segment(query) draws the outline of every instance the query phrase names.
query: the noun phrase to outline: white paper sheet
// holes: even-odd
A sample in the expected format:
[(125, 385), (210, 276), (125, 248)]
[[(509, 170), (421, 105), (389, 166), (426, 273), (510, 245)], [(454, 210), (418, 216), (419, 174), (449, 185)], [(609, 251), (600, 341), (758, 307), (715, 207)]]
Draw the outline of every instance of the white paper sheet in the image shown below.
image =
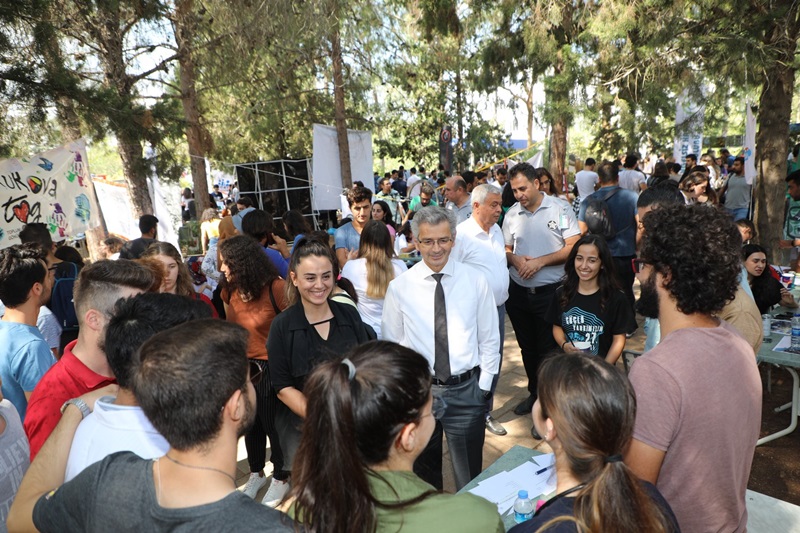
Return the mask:
[(496, 504), (500, 514), (504, 515), (513, 505), (520, 490), (526, 490), (532, 500), (555, 490), (554, 454), (546, 454), (535, 457), (510, 471), (503, 471), (483, 481), (470, 491), (472, 493)]

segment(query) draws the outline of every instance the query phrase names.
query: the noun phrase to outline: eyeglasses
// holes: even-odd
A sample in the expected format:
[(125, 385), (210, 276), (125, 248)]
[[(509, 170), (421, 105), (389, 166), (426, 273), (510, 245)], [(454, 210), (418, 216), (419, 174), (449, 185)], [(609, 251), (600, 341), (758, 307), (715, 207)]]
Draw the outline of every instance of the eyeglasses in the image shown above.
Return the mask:
[(433, 247), (434, 243), (439, 245), (440, 247), (444, 247), (453, 240), (452, 237), (444, 237), (446, 238), (432, 239), (423, 239), (418, 241), (421, 246), (428, 247)]
[(653, 262), (649, 261), (639, 258), (635, 258), (631, 261), (633, 272), (636, 274), (640, 273), (644, 264), (653, 264)]
[(250, 381), (254, 387), (260, 383), (263, 376), (263, 371), (260, 365), (251, 359), (249, 362), (249, 367)]

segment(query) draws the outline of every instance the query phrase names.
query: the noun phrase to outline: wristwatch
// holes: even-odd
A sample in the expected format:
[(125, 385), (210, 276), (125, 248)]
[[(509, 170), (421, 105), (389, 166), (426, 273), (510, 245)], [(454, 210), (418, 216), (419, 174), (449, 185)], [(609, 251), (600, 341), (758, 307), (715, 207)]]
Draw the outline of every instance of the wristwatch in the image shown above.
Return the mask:
[(62, 415), (67, 407), (67, 406), (71, 404), (76, 406), (80, 411), (82, 415), (82, 419), (89, 415), (91, 411), (85, 401), (80, 398), (73, 398), (66, 401), (62, 406), (60, 410)]

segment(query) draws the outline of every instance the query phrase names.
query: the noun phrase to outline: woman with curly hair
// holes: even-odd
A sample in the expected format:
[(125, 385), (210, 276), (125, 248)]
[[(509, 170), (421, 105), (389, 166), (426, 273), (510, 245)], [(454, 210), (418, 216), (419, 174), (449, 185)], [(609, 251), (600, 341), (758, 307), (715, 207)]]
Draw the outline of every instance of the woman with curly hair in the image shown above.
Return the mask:
[(288, 306), (285, 294), (285, 281), (280, 277), (276, 268), (256, 240), (244, 235), (237, 235), (223, 241), (219, 246), (222, 261), (220, 269), (224, 276), (222, 294), (226, 312), (226, 320), (241, 325), (249, 332), (247, 352), (248, 358), (260, 367), (265, 376), (256, 387), (256, 421), (245, 436), (245, 444), (251, 474), (243, 491), (253, 499), (267, 481), (265, 472), (267, 436), (270, 442), (273, 471), (272, 482), (261, 503), (272, 506), (276, 505), (288, 490), (289, 471), (284, 468), (284, 457), (275, 423), (275, 417), (278, 400), (271, 384), (268, 360), (267, 340), (273, 320)]
[(556, 494), (537, 510), (533, 518), (512, 528), (512, 533), (555, 532), (675, 533), (680, 531), (675, 517), (669, 505), (653, 484), (639, 480), (621, 459), (632, 437), (636, 413), (636, 396), (626, 377), (611, 365), (595, 357), (580, 353), (556, 355), (545, 360), (539, 369), (538, 396), (532, 411), (533, 424), (555, 453)]
[(171, 243), (157, 241), (150, 244), (146, 250), (142, 253), (141, 258), (152, 258), (158, 260), (163, 268), (163, 277), (160, 292), (180, 295), (204, 301), (212, 310), (212, 316), (218, 319), (218, 314), (211, 301), (208, 297), (195, 291), (192, 280), (192, 276), (183, 260), (180, 253)]
[(556, 341), (566, 353), (584, 352), (601, 357), (613, 365), (618, 360), (625, 346), (627, 332), (633, 328), (634, 322), (632, 310), (617, 281), (614, 261), (605, 239), (600, 235), (588, 234), (580, 238), (572, 248), (564, 266), (565, 274), (563, 285), (558, 288), (546, 316), (546, 320), (553, 324), (553, 334)]
[(396, 258), (387, 226), (378, 220), (372, 220), (367, 223), (362, 231), (358, 255), (356, 259), (348, 261), (342, 270), (342, 277), (348, 279), (353, 285), (357, 294), (357, 306), (362, 319), (375, 330), (377, 336), (381, 339), (381, 322), (383, 310), (383, 302), (389, 283), (393, 279), (408, 269), (402, 260)]

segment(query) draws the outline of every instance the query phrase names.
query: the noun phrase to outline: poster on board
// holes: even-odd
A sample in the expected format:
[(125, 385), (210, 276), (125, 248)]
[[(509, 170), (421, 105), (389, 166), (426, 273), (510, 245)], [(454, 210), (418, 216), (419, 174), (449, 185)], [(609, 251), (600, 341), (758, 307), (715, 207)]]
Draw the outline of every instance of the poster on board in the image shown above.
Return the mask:
[(0, 207), (3, 216), (0, 226), (0, 249), (19, 243), (19, 233), (27, 223), (43, 223), (47, 225), (54, 241), (58, 242), (78, 235), (100, 224), (92, 181), (90, 177), (84, 139), (73, 142), (29, 157), (0, 160)]

